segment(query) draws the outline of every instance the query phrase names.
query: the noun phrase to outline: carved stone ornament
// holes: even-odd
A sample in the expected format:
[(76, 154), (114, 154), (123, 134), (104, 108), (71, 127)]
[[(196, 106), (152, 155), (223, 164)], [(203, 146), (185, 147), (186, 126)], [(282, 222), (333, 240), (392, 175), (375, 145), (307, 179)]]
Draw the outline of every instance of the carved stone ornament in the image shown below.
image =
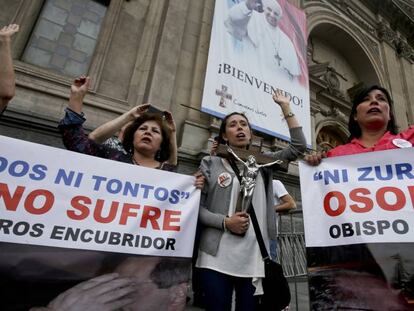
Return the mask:
[(332, 90), (335, 91), (339, 91), (340, 87), (340, 82), (335, 72), (328, 67), (328, 69), (325, 74), (324, 77), (325, 81), (328, 83), (328, 87)]
[(404, 57), (409, 59), (413, 59), (414, 55), (414, 51), (408, 43), (400, 39), (396, 41), (396, 50), (398, 54), (400, 57)]
[(378, 38), (383, 41), (385, 41), (393, 45), (397, 37), (396, 33), (391, 29), (384, 23), (383, 22), (379, 22), (377, 26), (377, 30)]
[(320, 107), (320, 110), (319, 110), (322, 115), (326, 117), (334, 118), (343, 123), (346, 124), (348, 123), (348, 117), (338, 108), (332, 105), (331, 107)]
[(333, 0), (332, 2), (343, 10), (347, 10), (347, 9), (349, 5), (349, 0)]

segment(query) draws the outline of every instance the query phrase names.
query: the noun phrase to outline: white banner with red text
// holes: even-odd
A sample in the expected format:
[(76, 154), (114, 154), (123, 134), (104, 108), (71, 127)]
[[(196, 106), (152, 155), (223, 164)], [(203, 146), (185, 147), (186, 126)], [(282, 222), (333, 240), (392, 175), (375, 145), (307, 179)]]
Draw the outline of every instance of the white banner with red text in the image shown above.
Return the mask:
[(319, 166), (310, 166), (303, 162), (300, 163), (300, 179), (303, 209), (306, 241), (306, 247), (315, 247), (365, 243), (373, 243), (414, 242), (414, 149), (407, 148), (348, 156), (323, 159)]
[(123, 253), (157, 256), (192, 257), (195, 232), (197, 222), (200, 192), (194, 188), (194, 177), (127, 164), (0, 136), (0, 241), (4, 242)]

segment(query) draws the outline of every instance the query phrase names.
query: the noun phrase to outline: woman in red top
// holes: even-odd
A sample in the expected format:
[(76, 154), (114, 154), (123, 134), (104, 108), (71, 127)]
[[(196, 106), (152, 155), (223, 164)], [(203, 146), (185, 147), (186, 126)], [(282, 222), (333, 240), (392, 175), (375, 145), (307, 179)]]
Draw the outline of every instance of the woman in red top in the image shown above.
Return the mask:
[[(307, 248), (308, 260), (308, 267), (316, 269), (309, 275), (310, 293), (313, 309), (319, 309), (341, 305), (341, 307), (353, 308), (363, 306), (371, 310), (414, 310), (413, 305), (407, 305), (405, 295), (411, 296), (414, 289), (412, 284), (406, 284), (404, 295), (389, 284), (389, 274), (390, 263), (394, 263), (397, 254), (402, 262), (413, 258), (412, 243), (394, 243), (390, 244), (374, 243), (372, 244), (359, 244), (325, 247), (313, 247)], [(318, 165), (323, 157), (331, 157), (348, 155), (392, 149), (412, 147), (414, 140), (414, 125), (398, 134), (392, 109), (393, 102), (388, 91), (382, 87), (374, 85), (361, 91), (354, 99), (348, 126), (350, 134), (347, 144), (335, 147), (325, 154), (306, 155), (305, 159), (309, 165)], [(412, 269), (407, 272), (412, 276)], [(326, 269), (327, 265), (331, 269)]]
[[(400, 148), (412, 147), (414, 140), (414, 125), (398, 134), (392, 109), (393, 103), (388, 91), (382, 87), (374, 85), (362, 91), (354, 98), (351, 113), (348, 124), (350, 135), (348, 143), (334, 148), (327, 153), (328, 157), (356, 154), (367, 152), (377, 151)], [(308, 164), (315, 165), (319, 164), (324, 155), (322, 154), (318, 154), (305, 157)]]

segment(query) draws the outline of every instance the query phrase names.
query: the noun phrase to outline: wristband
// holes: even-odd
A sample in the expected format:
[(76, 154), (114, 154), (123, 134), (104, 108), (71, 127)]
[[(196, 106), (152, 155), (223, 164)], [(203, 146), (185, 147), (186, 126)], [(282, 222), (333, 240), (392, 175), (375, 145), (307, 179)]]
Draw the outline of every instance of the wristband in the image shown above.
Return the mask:
[(227, 232), (229, 231), (226, 225), (225, 220), (229, 217), (226, 216), (223, 220), (222, 226), (224, 231)]
[(284, 114), (284, 119), (285, 119), (295, 116), (295, 114), (294, 113), (290, 111), (291, 112), (288, 112), (285, 116)]

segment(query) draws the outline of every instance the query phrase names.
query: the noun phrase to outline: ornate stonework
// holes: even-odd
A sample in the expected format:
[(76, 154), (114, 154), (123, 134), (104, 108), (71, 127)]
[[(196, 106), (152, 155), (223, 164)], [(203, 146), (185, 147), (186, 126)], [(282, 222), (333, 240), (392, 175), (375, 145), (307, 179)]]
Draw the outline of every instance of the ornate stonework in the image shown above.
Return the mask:
[(409, 59), (412, 62), (414, 62), (414, 50), (408, 43), (404, 41), (400, 38), (398, 38), (395, 42), (396, 50), (399, 56), (402, 57)]
[[(363, 1), (367, 4), (376, 12), (381, 12), (384, 16), (388, 18), (393, 27), (381, 20), (375, 26), (366, 19), (356, 10), (352, 7), (349, 1), (341, 0), (334, 0), (330, 2), (346, 14), (359, 27), (353, 27), (365, 38), (363, 39), (370, 43), (368, 47), (372, 50), (379, 56), (379, 49), (375, 41), (361, 31), (362, 28), (370, 34), (370, 35), (388, 43), (394, 48), (399, 56), (407, 59), (413, 63), (414, 58), (412, 48), (408, 42), (414, 42), (414, 4), (412, 1), (402, 0), (371, 0)], [(392, 29), (397, 25), (403, 28), (408, 40), (406, 40), (402, 34), (398, 34)]]
[(358, 34), (358, 37), (362, 38), (364, 43), (364, 46), (369, 49), (376, 59), (380, 60), (380, 53), (378, 43), (369, 36), (367, 35), (363, 32), (357, 27), (351, 24), (350, 26), (354, 32)]
[(345, 143), (345, 142), (338, 138), (338, 133), (332, 129), (328, 127), (324, 127), (326, 128), (322, 128), (318, 135), (316, 139), (317, 147), (317, 149), (323, 151), (327, 151), (337, 146)]
[(319, 111), (320, 111), (321, 114), (326, 117), (334, 118), (343, 123), (346, 124), (348, 123), (348, 117), (338, 108), (333, 105), (330, 107), (321, 107)]
[(376, 36), (376, 29), (372, 25), (362, 18), (360, 14), (359, 14), (351, 8), (349, 6), (346, 11), (352, 17), (354, 22), (356, 22), (359, 26), (368, 31), (371, 35)]
[(380, 40), (388, 42), (390, 45), (394, 45), (394, 43), (397, 37), (397, 34), (383, 22), (379, 22), (377, 26), (377, 33), (378, 37)]
[(378, 38), (383, 41), (385, 41), (391, 45), (396, 51), (399, 57), (404, 57), (414, 63), (414, 50), (402, 37), (398, 37), (397, 33), (394, 31), (387, 25), (383, 22), (379, 22), (377, 28)]
[(344, 94), (341, 89), (341, 85), (339, 77), (344, 79), (342, 75), (335, 70), (336, 69), (329, 65), (331, 64), (328, 62), (320, 64), (314, 64), (309, 66), (309, 73), (320, 80), (326, 83), (326, 89), (329, 94), (336, 96), (340, 98), (345, 98)]
[(400, 8), (402, 12), (414, 22), (414, 3), (410, 0), (393, 0), (393, 2), (396, 6)]

